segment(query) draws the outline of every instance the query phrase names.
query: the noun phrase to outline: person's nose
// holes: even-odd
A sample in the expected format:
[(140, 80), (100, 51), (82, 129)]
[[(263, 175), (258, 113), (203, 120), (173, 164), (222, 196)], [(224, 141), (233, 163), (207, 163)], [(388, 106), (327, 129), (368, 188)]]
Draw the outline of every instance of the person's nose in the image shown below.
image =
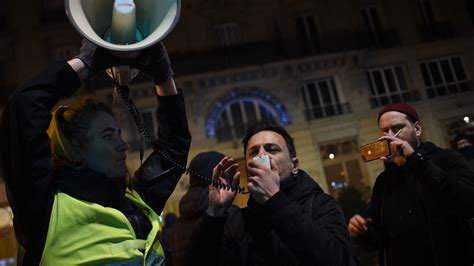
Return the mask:
[(267, 155), (268, 155), (266, 151), (263, 146), (261, 147), (260, 148), (258, 154), (258, 156)]
[(121, 136), (119, 139), (118, 149), (120, 152), (124, 152), (128, 150), (129, 148), (129, 147), (128, 143), (123, 140)]

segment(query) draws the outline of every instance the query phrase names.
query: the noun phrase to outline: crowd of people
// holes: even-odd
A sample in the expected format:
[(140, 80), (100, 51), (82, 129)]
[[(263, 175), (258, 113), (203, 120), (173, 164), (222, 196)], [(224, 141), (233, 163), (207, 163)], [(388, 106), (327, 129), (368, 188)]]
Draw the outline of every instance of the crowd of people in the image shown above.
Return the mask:
[[(433, 143), (422, 141), (422, 123), (415, 108), (405, 103), (396, 103), (385, 106), (376, 119), (381, 135), (380, 139), (388, 142), (394, 154), (382, 158), (386, 169), (378, 176), (372, 191), (367, 213), (356, 214), (347, 221), (338, 202), (328, 194), (300, 167), (293, 138), (282, 126), (260, 122), (248, 130), (242, 142), (250, 196), (246, 208), (239, 208), (232, 204), (236, 196), (241, 174), (236, 160), (213, 150), (198, 154), (190, 163), (190, 187), (180, 203), (180, 216), (165, 233), (160, 216), (165, 204), (184, 172), (191, 141), (182, 91), (176, 88), (170, 61), (164, 45), (160, 43), (142, 52), (134, 59), (117, 57), (85, 40), (78, 55), (69, 61), (56, 63), (25, 83), (12, 94), (3, 114), (2, 135), (3, 169), (8, 198), (13, 212), (16, 236), (23, 252), (19, 261), (25, 265), (283, 265), (359, 265), (359, 260), (352, 250), (355, 243), (378, 251), (379, 265), (472, 265), (474, 261), (473, 234), (469, 226), (474, 216), (474, 147), (469, 135), (463, 134), (456, 136), (457, 152), (439, 147)], [(106, 104), (89, 99), (83, 99), (69, 106), (55, 107), (62, 98), (73, 95), (85, 80), (108, 68), (122, 63), (132, 65), (153, 79), (157, 99), (158, 127), (152, 153), (133, 175), (125, 164), (128, 145), (121, 137), (121, 131), (113, 114)], [(268, 155), (269, 166), (254, 158)]]

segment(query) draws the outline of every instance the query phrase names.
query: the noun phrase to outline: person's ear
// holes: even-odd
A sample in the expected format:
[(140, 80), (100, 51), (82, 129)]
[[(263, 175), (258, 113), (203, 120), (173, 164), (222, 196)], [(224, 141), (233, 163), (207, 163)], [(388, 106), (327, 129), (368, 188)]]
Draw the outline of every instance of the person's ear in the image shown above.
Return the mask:
[(414, 127), (415, 133), (417, 137), (420, 137), (422, 132), (422, 126), (420, 122), (418, 121), (416, 121), (414, 125)]
[(296, 157), (292, 159), (292, 168), (291, 172), (294, 176), (295, 175), (298, 173), (299, 167), (299, 161)]

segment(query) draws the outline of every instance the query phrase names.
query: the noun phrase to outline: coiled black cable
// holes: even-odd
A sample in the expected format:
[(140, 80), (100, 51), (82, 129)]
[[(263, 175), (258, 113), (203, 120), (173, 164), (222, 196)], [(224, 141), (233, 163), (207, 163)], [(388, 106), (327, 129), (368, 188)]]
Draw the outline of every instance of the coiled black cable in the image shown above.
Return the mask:
[[(245, 188), (234, 185), (224, 184), (218, 181), (213, 181), (209, 178), (202, 175), (178, 163), (165, 151), (161, 148), (156, 139), (148, 130), (143, 122), (140, 112), (133, 102), (129, 94), (129, 90), (128, 86), (119, 86), (118, 84), (114, 84), (115, 92), (119, 95), (127, 110), (132, 117), (142, 138), (143, 137), (153, 145), (153, 149), (159, 152), (160, 155), (174, 167), (182, 171), (186, 174), (196, 176), (201, 180), (206, 183), (211, 185), (216, 188), (223, 189), (243, 194), (248, 194), (249, 192), (244, 190)], [(143, 141), (141, 138), (140, 153), (140, 159), (142, 162), (143, 156)]]

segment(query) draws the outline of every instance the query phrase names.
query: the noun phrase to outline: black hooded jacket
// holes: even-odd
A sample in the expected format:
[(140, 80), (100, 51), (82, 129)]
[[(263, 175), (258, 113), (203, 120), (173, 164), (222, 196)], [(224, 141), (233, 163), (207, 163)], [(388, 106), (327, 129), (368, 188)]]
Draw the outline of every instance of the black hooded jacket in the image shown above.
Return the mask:
[(380, 266), (400, 265), (473, 265), (470, 251), (470, 241), (471, 235), (468, 224), (469, 217), (474, 217), (474, 174), (470, 171), (462, 157), (457, 153), (450, 150), (442, 149), (429, 142), (421, 143), (419, 148), (408, 158), (405, 166), (399, 167), (393, 164), (386, 164), (386, 169), (377, 179), (373, 190), (369, 216), (373, 221), (368, 230), (359, 240), (379, 249)]
[(296, 177), (285, 179), (281, 185), (281, 191), (277, 193), (263, 205), (259, 204), (250, 197), (248, 207), (237, 211), (227, 217), (216, 217), (204, 216), (192, 241), (192, 252), (189, 256), (188, 265), (294, 265), (353, 265), (352, 250), (343, 213), (338, 203), (331, 197), (323, 192), (317, 183), (301, 169)]
[[(103, 175), (87, 169), (78, 170), (64, 165), (55, 165), (50, 149), (50, 143), (47, 131), (51, 118), (51, 111), (61, 98), (74, 94), (81, 85), (76, 72), (65, 62), (57, 62), (22, 86), (12, 94), (2, 116), (2, 159), (7, 196), (14, 214), (14, 226), (17, 239), (25, 250), (24, 265), (38, 265), (41, 259), (47, 233), (55, 193), (59, 190), (79, 199), (96, 203), (122, 211), (130, 221), (138, 237), (146, 237), (151, 227), (142, 211), (125, 198), (125, 179), (108, 179)], [(159, 151), (154, 151), (135, 174), (130, 185), (137, 191), (145, 202), (157, 213), (161, 212), (169, 196), (173, 191), (183, 171), (161, 155)], [(158, 97), (158, 141), (163, 152), (181, 165), (186, 165), (191, 138), (189, 133), (182, 94)]]

